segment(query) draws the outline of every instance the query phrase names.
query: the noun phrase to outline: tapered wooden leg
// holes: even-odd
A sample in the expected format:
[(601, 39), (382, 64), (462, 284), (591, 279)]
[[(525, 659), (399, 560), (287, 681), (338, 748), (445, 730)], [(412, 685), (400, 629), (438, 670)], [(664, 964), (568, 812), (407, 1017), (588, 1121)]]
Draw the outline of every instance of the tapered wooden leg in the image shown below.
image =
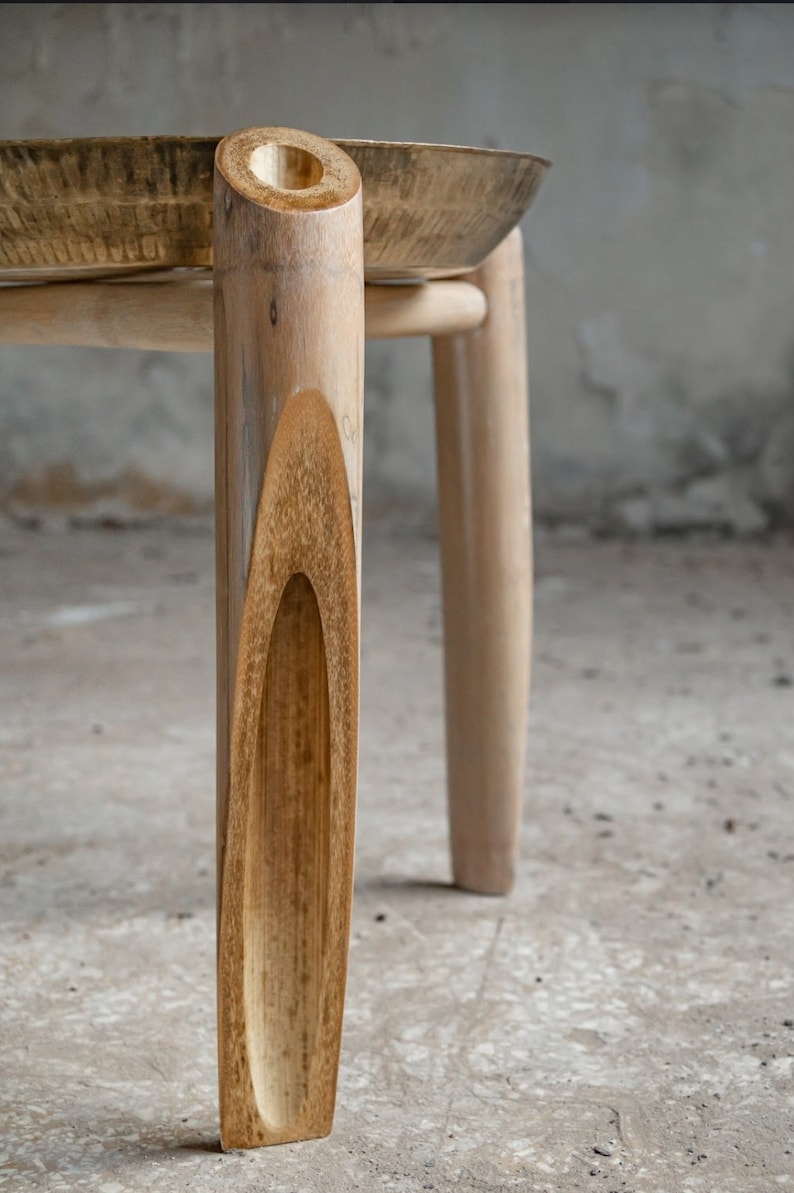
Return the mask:
[(359, 567), (364, 318), (361, 182), (355, 166), (341, 150), (326, 141), (287, 129), (249, 129), (221, 141), (216, 154), (214, 237), (218, 638), (218, 977), (221, 1137), (224, 1147), (247, 1147), (327, 1135), (333, 1116), (347, 964), (357, 767)]
[(514, 882), (523, 787), (531, 641), (531, 542), (528, 419), (522, 243), (518, 228), (496, 249), (471, 279), (485, 292), (489, 311), (483, 327), (465, 334), (433, 339), (435, 383), (444, 630), (448, 788), (453, 876), (458, 887), (485, 893), (507, 893)]

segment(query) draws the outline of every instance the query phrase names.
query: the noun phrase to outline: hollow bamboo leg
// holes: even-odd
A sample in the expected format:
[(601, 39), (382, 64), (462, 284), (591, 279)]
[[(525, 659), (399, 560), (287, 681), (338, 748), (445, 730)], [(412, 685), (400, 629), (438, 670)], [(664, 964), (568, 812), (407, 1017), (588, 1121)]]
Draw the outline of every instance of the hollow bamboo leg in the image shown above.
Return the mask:
[(240, 1148), (327, 1135), (332, 1125), (343, 1011), (351, 898), (357, 762), (359, 562), (364, 320), (361, 184), (357, 169), (342, 151), (326, 141), (287, 129), (249, 129), (223, 140), (216, 154), (214, 237), (218, 643), (218, 982), (221, 1137), (224, 1146)]
[(471, 278), (486, 294), (489, 313), (482, 327), (466, 334), (433, 339), (438, 460), (444, 630), (448, 789), (453, 877), (457, 886), (484, 893), (507, 893), (514, 882), (523, 787), (531, 641), (531, 545), (528, 416), (522, 246), (520, 230), (513, 231)]

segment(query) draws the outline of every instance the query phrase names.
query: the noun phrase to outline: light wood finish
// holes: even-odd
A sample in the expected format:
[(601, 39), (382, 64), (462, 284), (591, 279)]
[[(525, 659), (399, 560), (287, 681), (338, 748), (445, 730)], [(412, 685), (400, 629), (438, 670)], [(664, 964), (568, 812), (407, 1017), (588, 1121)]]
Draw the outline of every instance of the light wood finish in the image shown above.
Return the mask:
[[(213, 342), (213, 304), (211, 279), (178, 279), (169, 282), (165, 278), (156, 281), (76, 282), (33, 285), (0, 286), (0, 342), (10, 343), (144, 349), (166, 351), (211, 351)], [(469, 282), (452, 280), (415, 284), (368, 285), (365, 292), (367, 338), (377, 339), (424, 335), (436, 336), (469, 330), (482, 324), (487, 310), (483, 292)]]
[[(129, 137), (39, 141), (0, 141), (0, 273), (10, 279), (33, 280), (105, 276), (159, 268), (212, 266), (212, 170), (217, 138)], [(449, 276), (475, 268), (528, 210), (549, 163), (533, 155), (465, 147), (361, 141), (337, 141), (356, 164), (364, 180), (363, 209), (367, 279)]]
[(415, 285), (367, 285), (366, 290), (366, 338), (379, 339), (418, 336), (446, 335), (470, 330), (481, 325), (487, 315), (487, 304), (483, 292), (467, 281), (450, 281), (439, 280)]
[(227, 1147), (247, 1147), (327, 1135), (332, 1122), (344, 998), (351, 896), (357, 763), (359, 567), (364, 317), (361, 181), (353, 162), (332, 143), (284, 128), (240, 132), (220, 143), (216, 163), (215, 225), (216, 494), (218, 627), (219, 1053), (222, 1143)]
[(210, 280), (191, 281), (111, 282), (61, 282), (49, 284), (0, 286), (0, 342), (34, 345), (61, 345), (119, 349), (124, 348), (165, 351), (211, 351), (213, 344), (213, 288)]
[(518, 228), (490, 256), (472, 279), (486, 294), (489, 316), (482, 327), (467, 334), (433, 340), (436, 409), (444, 623), (448, 788), (453, 876), (458, 887), (485, 893), (506, 893), (513, 886), (522, 800), (531, 644), (531, 552), (528, 418), (522, 244)]
[[(448, 775), (453, 874), (458, 886), (481, 892), (505, 893), (512, 886), (520, 820), (531, 639), (531, 559), (527, 404), (521, 239), (514, 227), (533, 199), (549, 163), (530, 155), (444, 146), (327, 141), (288, 129), (247, 129), (228, 138), (134, 138), (0, 143), (0, 342), (215, 351), (218, 748), (218, 1037), (222, 1144), (239, 1148), (328, 1134), (332, 1124), (343, 1012), (351, 897), (357, 771), (363, 367), (363, 337), (433, 336), (443, 577)], [(421, 285), (363, 285), (413, 277)], [(437, 280), (466, 272), (467, 282)]]

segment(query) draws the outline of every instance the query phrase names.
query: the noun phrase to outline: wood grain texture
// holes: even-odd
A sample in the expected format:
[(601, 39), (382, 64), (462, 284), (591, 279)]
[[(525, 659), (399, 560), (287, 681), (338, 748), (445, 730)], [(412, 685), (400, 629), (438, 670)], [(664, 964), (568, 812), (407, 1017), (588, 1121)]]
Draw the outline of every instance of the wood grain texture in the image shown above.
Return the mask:
[(531, 651), (531, 535), (528, 410), (522, 244), (518, 228), (492, 254), (472, 278), (487, 296), (488, 316), (482, 327), (465, 335), (436, 338), (433, 343), (437, 437), (445, 660), (445, 691), (450, 829), (454, 881), (459, 887), (485, 893), (506, 893), (513, 886), (522, 802)]
[(213, 346), (213, 292), (210, 274), (207, 280), (116, 282), (89, 281), (0, 286), (0, 342), (34, 345), (56, 345), (172, 351), (211, 351)]
[(365, 262), (368, 277), (447, 277), (473, 270), (495, 248), (530, 208), (550, 162), (532, 155), (464, 147), (359, 141), (341, 143), (356, 163), (364, 181), (364, 216)]
[[(219, 138), (128, 137), (38, 141), (0, 141), (0, 273), (17, 280), (56, 279), (83, 275), (102, 276), (173, 267), (211, 267), (213, 258), (212, 158)], [(450, 276), (473, 269), (492, 250), (527, 211), (550, 163), (530, 154), (464, 147), (345, 140), (336, 142), (355, 163), (364, 180), (363, 211), (367, 279)]]
[(332, 1121), (344, 999), (352, 877), (357, 754), (358, 648), (356, 561), (345, 468), (335, 422), (325, 399), (315, 391), (289, 397), (278, 423), (268, 458), (242, 618), (236, 674), (224, 859), (221, 869), (219, 935), (219, 1015), (222, 1141), (226, 1147), (248, 1147), (328, 1134)]
[(468, 331), (482, 324), (487, 314), (487, 303), (481, 290), (467, 281), (453, 280), (435, 280), (422, 285), (368, 285), (365, 290), (367, 339), (398, 338), (424, 335), (433, 336)]
[[(215, 327), (216, 401), (216, 507), (218, 628), (219, 1055), (222, 1141), (225, 1147), (245, 1147), (325, 1135), (331, 1128), (342, 1023), (351, 896), (357, 759), (359, 562), (364, 318), (361, 182), (355, 166), (336, 146), (291, 129), (244, 130), (220, 144), (216, 162)], [(287, 144), (295, 153), (289, 158), (254, 154), (262, 146)], [(323, 164), (320, 181), (310, 158)]]
[[(213, 295), (211, 278), (186, 280), (178, 275), (170, 284), (164, 277), (154, 281), (80, 282), (0, 286), (0, 343), (130, 348), (166, 351), (211, 351), (213, 346)], [(449, 334), (470, 330), (484, 322), (487, 306), (483, 293), (469, 282), (454, 280), (405, 285), (368, 285), (365, 289), (365, 332), (370, 339)]]
[(212, 259), (212, 195), (213, 161), (218, 138), (150, 137), (78, 138), (61, 140), (0, 141), (0, 270), (11, 277), (70, 277), (77, 271), (101, 276), (129, 270), (181, 266), (208, 266)]

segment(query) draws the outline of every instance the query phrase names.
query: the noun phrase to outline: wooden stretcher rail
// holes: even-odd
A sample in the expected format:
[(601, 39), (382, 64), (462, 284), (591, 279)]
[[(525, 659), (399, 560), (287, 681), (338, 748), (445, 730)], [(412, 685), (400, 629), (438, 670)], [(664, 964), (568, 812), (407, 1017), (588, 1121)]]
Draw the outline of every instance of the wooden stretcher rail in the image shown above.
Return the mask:
[[(175, 351), (211, 351), (213, 343), (213, 289), (211, 280), (194, 281), (78, 282), (0, 286), (0, 342), (35, 345), (59, 345)], [(372, 284), (365, 287), (366, 331), (367, 339), (450, 335), (475, 329), (484, 322), (487, 312), (486, 297), (478, 287), (467, 281), (444, 280), (415, 284)]]

